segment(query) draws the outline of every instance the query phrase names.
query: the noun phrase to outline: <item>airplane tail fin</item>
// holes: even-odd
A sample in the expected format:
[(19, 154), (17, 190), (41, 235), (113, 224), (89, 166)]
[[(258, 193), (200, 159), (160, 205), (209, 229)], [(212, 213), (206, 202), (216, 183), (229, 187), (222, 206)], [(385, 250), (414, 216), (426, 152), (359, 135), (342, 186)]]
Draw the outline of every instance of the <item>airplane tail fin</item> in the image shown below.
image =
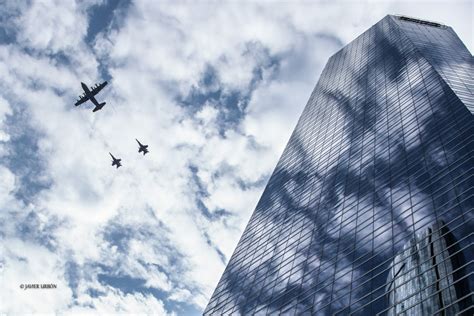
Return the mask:
[(106, 102), (102, 102), (104, 103), (101, 103), (94, 108), (93, 111), (94, 112), (95, 112), (102, 109), (103, 107), (104, 105), (105, 107)]

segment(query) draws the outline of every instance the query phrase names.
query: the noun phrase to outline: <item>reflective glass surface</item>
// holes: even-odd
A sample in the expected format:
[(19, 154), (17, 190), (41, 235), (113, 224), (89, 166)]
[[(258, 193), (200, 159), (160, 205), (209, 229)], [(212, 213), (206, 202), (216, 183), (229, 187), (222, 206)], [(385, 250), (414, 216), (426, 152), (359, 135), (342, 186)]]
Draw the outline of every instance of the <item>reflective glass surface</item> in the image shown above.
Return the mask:
[(268, 315), (378, 315), (473, 314), (474, 264), (473, 234), (474, 230), (474, 177), (473, 58), (451, 28), (388, 15), (330, 58), (242, 236), (203, 314)]

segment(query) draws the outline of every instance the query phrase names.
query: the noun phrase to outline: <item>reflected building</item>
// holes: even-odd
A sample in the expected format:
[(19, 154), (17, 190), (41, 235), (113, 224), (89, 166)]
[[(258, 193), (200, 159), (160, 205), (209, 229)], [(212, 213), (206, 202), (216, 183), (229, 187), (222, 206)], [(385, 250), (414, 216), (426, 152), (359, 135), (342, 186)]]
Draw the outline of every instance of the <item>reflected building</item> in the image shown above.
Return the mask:
[(454, 311), (461, 315), (473, 315), (474, 261), (474, 76), (474, 58), (449, 26), (407, 17), (388, 15), (330, 58), (214, 292), (205, 310), (204, 315), (382, 315), (399, 313), (413, 315), (430, 305), (429, 314), (450, 315)]
[(456, 239), (441, 221), (433, 225), (407, 243), (396, 257), (390, 267), (386, 290), (389, 306), (388, 315), (432, 315), (437, 314), (454, 315), (469, 308), (472, 304), (465, 271), (466, 263), (463, 253), (458, 246)]

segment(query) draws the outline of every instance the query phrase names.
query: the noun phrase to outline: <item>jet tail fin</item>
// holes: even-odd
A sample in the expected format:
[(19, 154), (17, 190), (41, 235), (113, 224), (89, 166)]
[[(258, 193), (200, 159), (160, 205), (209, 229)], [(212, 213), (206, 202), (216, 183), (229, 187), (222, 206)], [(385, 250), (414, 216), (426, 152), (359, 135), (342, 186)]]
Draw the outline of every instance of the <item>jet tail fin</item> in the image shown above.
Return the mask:
[(106, 102), (104, 102), (99, 104), (93, 109), (93, 113), (94, 112), (101, 110), (103, 107), (104, 105), (105, 107)]

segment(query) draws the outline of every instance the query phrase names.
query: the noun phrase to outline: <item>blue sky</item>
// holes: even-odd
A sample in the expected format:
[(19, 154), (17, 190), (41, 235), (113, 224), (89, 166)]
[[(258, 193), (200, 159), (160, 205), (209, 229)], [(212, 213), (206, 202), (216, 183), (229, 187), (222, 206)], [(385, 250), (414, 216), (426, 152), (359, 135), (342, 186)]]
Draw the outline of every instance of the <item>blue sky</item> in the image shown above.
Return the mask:
[[(346, 44), (389, 13), (399, 13), (442, 22), (453, 27), (469, 49), (473, 51), (472, 3), (468, 1), (404, 2), (379, 1), (307, 2), (233, 2), (109, 1), (5, 1), (0, 11), (0, 233), (2, 240), (0, 264), (2, 312), (9, 314), (49, 312), (66, 313), (152, 313), (162, 315), (199, 315), (206, 305), (322, 70), (328, 58)], [(110, 82), (97, 99), (108, 101), (103, 110), (92, 114), (92, 104), (72, 106), (81, 92), (80, 81), (92, 85), (103, 80)], [(47, 291), (21, 291), (19, 285), (25, 283), (55, 283), (59, 289)], [(109, 151), (121, 158), (124, 166), (116, 171), (110, 166)], [(138, 154), (135, 138), (150, 146), (150, 153), (144, 157)]]

